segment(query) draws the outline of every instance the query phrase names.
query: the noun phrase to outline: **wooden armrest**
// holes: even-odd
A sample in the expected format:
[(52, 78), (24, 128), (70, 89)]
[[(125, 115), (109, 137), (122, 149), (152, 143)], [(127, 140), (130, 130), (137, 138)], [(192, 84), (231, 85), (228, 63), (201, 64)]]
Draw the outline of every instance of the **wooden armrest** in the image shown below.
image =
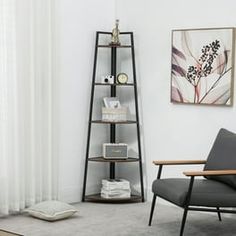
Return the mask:
[(205, 171), (189, 171), (183, 172), (183, 174), (190, 177), (193, 176), (210, 176), (227, 175), (236, 175), (236, 170), (209, 170)]
[(205, 164), (206, 162), (206, 160), (161, 160), (159, 161), (153, 161), (153, 164), (158, 165), (182, 165), (197, 164)]

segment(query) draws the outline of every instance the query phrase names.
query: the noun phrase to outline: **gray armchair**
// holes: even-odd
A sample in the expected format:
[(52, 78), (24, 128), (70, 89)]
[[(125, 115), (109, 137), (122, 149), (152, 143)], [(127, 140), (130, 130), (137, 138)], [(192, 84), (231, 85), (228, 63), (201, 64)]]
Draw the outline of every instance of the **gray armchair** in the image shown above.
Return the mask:
[[(190, 160), (168, 161), (154, 161), (153, 163), (159, 167), (157, 178), (153, 183), (152, 187), (153, 195), (153, 199), (150, 213), (149, 226), (151, 226), (151, 224), (157, 196), (162, 198), (184, 209), (180, 232), (180, 236), (184, 235), (183, 234), (188, 211), (199, 211), (216, 212), (220, 221), (221, 221), (221, 213), (236, 213), (236, 211), (226, 208), (231, 208), (236, 207), (236, 134), (224, 129), (221, 129), (218, 134), (212, 148), (206, 161), (204, 160)], [(177, 178), (161, 179), (162, 170), (164, 165), (186, 165), (189, 164), (205, 164), (203, 171), (195, 171), (184, 172), (182, 173), (189, 178)], [(194, 179), (198, 176), (203, 176), (203, 179)]]

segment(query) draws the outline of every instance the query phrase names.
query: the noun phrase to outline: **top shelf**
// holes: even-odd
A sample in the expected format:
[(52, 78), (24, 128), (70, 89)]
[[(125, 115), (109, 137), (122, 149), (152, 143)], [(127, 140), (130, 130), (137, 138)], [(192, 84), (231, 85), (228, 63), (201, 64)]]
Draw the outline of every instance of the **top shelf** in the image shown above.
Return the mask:
[(96, 47), (105, 48), (132, 48), (132, 45), (99, 45)]
[(115, 83), (111, 84), (107, 83), (95, 83), (95, 85), (100, 86), (132, 86), (136, 85), (133, 83), (129, 83), (121, 84)]

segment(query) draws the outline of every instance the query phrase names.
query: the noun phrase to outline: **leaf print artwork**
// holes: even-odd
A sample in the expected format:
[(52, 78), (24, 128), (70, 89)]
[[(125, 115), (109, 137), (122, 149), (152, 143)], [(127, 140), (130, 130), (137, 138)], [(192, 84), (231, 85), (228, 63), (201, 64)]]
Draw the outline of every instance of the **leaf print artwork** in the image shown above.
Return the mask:
[(234, 54), (233, 49), (233, 38), (234, 32), (233, 28), (220, 28), (218, 29), (207, 29), (185, 30), (174, 30), (172, 33), (172, 57), (171, 80), (171, 101), (175, 103), (203, 104), (220, 105), (225, 105), (227, 106), (232, 105), (232, 94), (233, 58)]

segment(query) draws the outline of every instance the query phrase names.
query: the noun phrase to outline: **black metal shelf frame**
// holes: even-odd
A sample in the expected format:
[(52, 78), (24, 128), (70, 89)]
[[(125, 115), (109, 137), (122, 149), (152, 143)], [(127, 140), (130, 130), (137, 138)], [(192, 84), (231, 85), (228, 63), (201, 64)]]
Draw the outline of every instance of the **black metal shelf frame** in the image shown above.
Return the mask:
[[(97, 31), (96, 34), (95, 48), (93, 70), (91, 91), (90, 106), (87, 140), (86, 153), (84, 176), (83, 186), (82, 201), (110, 202), (127, 202), (140, 201), (144, 202), (144, 193), (143, 176), (142, 163), (141, 140), (140, 136), (139, 113), (138, 98), (136, 78), (135, 55), (134, 47), (134, 43), (133, 32), (121, 32), (120, 34), (130, 36), (130, 45), (99, 45), (99, 36), (102, 34), (111, 35), (111, 32), (107, 32)], [(133, 83), (121, 85), (119, 84), (109, 84), (110, 88), (110, 97), (116, 97), (116, 86), (132, 86), (134, 89), (135, 109), (136, 121), (112, 122), (107, 122), (100, 120), (92, 120), (94, 95), (95, 86), (100, 85), (106, 85), (108, 84), (97, 83), (96, 80), (97, 58), (99, 48), (108, 48), (111, 52), (111, 74), (115, 79), (117, 75), (116, 67), (117, 69), (117, 51), (120, 48), (126, 48), (131, 49), (133, 79)], [(139, 162), (140, 190), (141, 196), (136, 195), (132, 195), (131, 198), (125, 199), (105, 199), (101, 198), (98, 194), (94, 195), (86, 195), (86, 190), (88, 169), (88, 165), (89, 161), (93, 161), (108, 162), (110, 166), (110, 179), (115, 179), (116, 175), (115, 171), (117, 162)], [(110, 126), (110, 143), (116, 143), (116, 124), (136, 124), (137, 134), (138, 154), (138, 158), (129, 158), (125, 161), (126, 160), (118, 160), (114, 161), (110, 160), (104, 160), (101, 158), (93, 158), (89, 157), (90, 144), (91, 132), (92, 124), (106, 124)]]
[(90, 161), (101, 162), (105, 163), (103, 162), (116, 162), (114, 163), (118, 162), (116, 163), (120, 162), (118, 163), (125, 162), (135, 162), (139, 161), (139, 158), (129, 157), (126, 159), (108, 159), (101, 157), (91, 157), (87, 159)]
[(121, 121), (113, 121), (99, 120), (92, 120), (91, 123), (102, 124), (135, 124), (138, 122), (136, 121), (131, 120)]
[(130, 45), (97, 45), (98, 48), (113, 48), (111, 47), (116, 48), (131, 48), (134, 46)]
[(128, 86), (134, 86), (134, 84), (132, 83), (121, 84), (115, 83), (111, 84), (99, 83), (95, 83), (96, 86), (125, 86), (123, 87)]

